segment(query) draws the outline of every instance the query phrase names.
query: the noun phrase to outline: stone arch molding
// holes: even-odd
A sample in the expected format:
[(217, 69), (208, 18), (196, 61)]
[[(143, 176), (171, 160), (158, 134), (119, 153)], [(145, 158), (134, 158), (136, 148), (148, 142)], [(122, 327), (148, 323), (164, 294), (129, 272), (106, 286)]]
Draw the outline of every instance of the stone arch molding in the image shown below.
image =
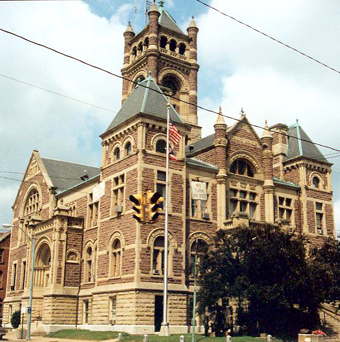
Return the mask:
[(131, 152), (132, 154), (135, 149), (135, 142), (132, 136), (131, 135), (127, 136), (124, 140), (122, 145), (123, 147), (123, 153), (125, 157), (126, 155), (126, 150), (125, 152), (126, 145), (129, 141), (131, 144), (132, 152)]
[(124, 236), (121, 231), (117, 230), (118, 231), (113, 232), (109, 240), (109, 250), (111, 250), (112, 246), (113, 243), (115, 239), (119, 239), (120, 241), (122, 250), (124, 250), (125, 246), (125, 241)]
[(309, 185), (312, 186), (313, 186), (313, 178), (316, 177), (319, 179), (320, 183), (320, 185), (319, 189), (324, 189), (324, 180), (322, 176), (319, 172), (314, 171), (310, 174), (309, 179)]
[(196, 239), (199, 239), (204, 241), (209, 245), (207, 246), (211, 246), (212, 242), (212, 241), (211, 237), (207, 234), (203, 232), (195, 232), (190, 234), (188, 239), (189, 243), (189, 246), (191, 246)]
[(157, 133), (157, 134), (153, 136), (151, 140), (151, 144), (153, 147), (154, 150), (156, 145), (156, 144), (158, 140), (162, 140), (161, 139), (166, 141), (167, 137), (166, 138), (166, 134), (162, 133)]
[[(161, 236), (165, 237), (165, 230), (162, 228), (157, 228), (150, 232), (147, 239), (147, 245), (150, 249), (152, 247), (157, 237)], [(170, 232), (168, 232), (168, 236), (169, 244), (170, 244), (172, 248), (177, 249), (178, 247), (177, 242), (172, 233)]]
[(251, 154), (245, 151), (239, 151), (231, 154), (229, 158), (228, 169), (229, 169), (233, 162), (238, 159), (244, 159), (251, 163), (254, 167), (256, 169), (256, 173), (259, 173), (260, 171), (260, 167), (256, 160), (251, 156)]
[(136, 82), (139, 77), (142, 76), (146, 79), (147, 77), (147, 70), (143, 69), (139, 71), (138, 70), (137, 74), (135, 74), (133, 78), (133, 82), (131, 82), (129, 86), (128, 94), (130, 94), (132, 91), (137, 85), (136, 83), (133, 83)]
[(71, 263), (79, 263), (80, 259), (80, 255), (78, 251), (74, 249), (69, 249), (67, 252), (66, 262)]
[(24, 199), (21, 205), (20, 213), (20, 217), (23, 218), (24, 216), (25, 205), (29, 195), (32, 190), (37, 190), (39, 194), (39, 207), (38, 212), (41, 210), (42, 206), (42, 191), (40, 187), (37, 182), (35, 182), (29, 186), (25, 192)]
[(175, 76), (178, 80), (180, 82), (181, 88), (181, 92), (189, 89), (189, 83), (181, 73), (174, 69), (169, 67), (165, 67), (167, 68), (162, 69), (158, 76), (159, 82), (159, 84), (162, 84), (164, 78), (168, 76)]
[(45, 236), (44, 236), (40, 238), (39, 238), (37, 242), (36, 241), (35, 256), (35, 260), (37, 260), (38, 253), (40, 253), (40, 249), (43, 244), (47, 244), (52, 254), (52, 247), (51, 249), (52, 244), (49, 238)]

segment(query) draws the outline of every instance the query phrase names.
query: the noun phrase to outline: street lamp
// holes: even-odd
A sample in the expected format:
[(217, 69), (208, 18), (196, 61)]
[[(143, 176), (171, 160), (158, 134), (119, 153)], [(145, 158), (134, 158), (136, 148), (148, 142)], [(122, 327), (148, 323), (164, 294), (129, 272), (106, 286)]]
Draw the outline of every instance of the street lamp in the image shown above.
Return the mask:
[[(29, 305), (27, 311), (28, 315), (27, 322), (27, 331), (26, 340), (30, 340), (31, 321), (32, 309), (33, 286), (34, 268), (35, 250), (36, 240), (35, 235), (31, 238), (19, 225), (19, 229), (24, 233), (28, 240), (32, 243), (31, 264), (31, 277), (30, 284), (29, 301)], [(3, 228), (8, 229), (14, 228), (14, 226), (10, 224), (3, 224)]]

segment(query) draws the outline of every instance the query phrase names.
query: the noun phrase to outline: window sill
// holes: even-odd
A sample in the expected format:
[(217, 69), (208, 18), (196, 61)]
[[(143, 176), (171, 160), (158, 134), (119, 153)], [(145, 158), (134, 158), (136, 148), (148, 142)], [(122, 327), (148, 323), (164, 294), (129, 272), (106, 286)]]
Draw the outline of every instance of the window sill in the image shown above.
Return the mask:
[(205, 219), (197, 217), (189, 217), (189, 220), (195, 221), (199, 222), (212, 223), (212, 219), (211, 218), (207, 219)]
[(108, 276), (110, 277), (107, 279), (111, 280), (115, 280), (120, 279), (123, 277), (120, 275), (116, 276)]

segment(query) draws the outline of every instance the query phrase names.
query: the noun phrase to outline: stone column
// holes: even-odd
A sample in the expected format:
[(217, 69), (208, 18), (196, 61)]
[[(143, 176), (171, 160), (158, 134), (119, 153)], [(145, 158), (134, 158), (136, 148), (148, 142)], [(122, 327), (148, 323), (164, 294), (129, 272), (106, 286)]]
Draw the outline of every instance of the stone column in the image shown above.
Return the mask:
[(271, 133), (266, 122), (264, 131), (261, 139), (263, 146), (263, 158), (264, 180), (264, 185), (263, 185), (265, 200), (265, 220), (267, 223), (274, 224), (274, 194), (273, 171), (273, 155), (272, 146), (273, 138)]

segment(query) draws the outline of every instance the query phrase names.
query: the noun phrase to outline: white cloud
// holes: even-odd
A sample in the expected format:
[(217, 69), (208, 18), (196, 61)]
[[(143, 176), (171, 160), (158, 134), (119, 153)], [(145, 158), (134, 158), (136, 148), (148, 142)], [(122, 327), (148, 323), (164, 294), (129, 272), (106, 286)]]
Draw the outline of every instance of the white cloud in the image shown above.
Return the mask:
[[(72, 101), (8, 79), (0, 77), (0, 147), (1, 171), (19, 171), (24, 172), (33, 149), (38, 149), (42, 156), (100, 166), (101, 148), (99, 135), (107, 128), (115, 114)], [(126, 25), (125, 20), (129, 6), (121, 6), (118, 12), (109, 20), (94, 15), (86, 4), (79, 2), (24, 2), (18, 3), (1, 3), (0, 21), (3, 28), (113, 72), (119, 74), (123, 58), (123, 35)], [(0, 62), (0, 74), (4, 75), (115, 111), (119, 110), (121, 102), (121, 80), (80, 63), (1, 32), (0, 37), (0, 48), (2, 55)], [(9, 195), (2, 198), (0, 221), (11, 221), (12, 213), (10, 207), (13, 204)], [(0, 186), (3, 192), (14, 182), (0, 178)]]

